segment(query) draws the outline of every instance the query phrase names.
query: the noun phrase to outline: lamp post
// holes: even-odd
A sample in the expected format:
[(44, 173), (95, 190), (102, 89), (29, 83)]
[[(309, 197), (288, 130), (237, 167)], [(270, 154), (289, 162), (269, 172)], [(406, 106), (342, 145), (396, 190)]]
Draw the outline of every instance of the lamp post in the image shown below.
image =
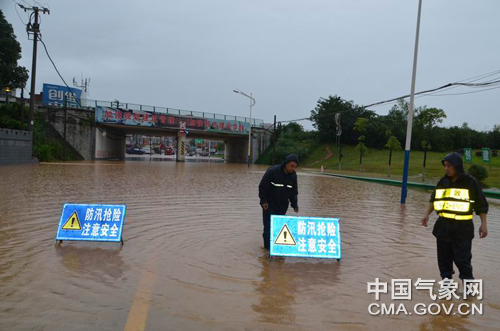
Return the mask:
[(247, 159), (248, 167), (250, 166), (251, 160), (251, 139), (252, 121), (252, 108), (255, 104), (256, 102), (254, 98), (252, 97), (252, 93), (250, 93), (250, 95), (247, 94), (238, 89), (236, 89), (232, 91), (234, 92), (249, 98), (250, 100), (250, 117), (249, 136), (248, 154)]
[(406, 203), (409, 163), (411, 144), (412, 125), (413, 121), (414, 109), (414, 104), (415, 86), (417, 65), (418, 47), (419, 40), (420, 22), (421, 14), (422, 0), (419, 1), (416, 32), (414, 54), (413, 67), (411, 88), (410, 99), (410, 104), (408, 116), (407, 130), (405, 152), (404, 166), (402, 182), (401, 201), (402, 205)]

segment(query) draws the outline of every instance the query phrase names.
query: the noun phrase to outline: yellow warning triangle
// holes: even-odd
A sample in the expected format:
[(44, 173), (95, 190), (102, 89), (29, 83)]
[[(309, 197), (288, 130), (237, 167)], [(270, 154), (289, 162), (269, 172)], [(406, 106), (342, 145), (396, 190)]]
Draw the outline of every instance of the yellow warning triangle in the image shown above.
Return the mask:
[(81, 230), (81, 227), (77, 212), (75, 211), (68, 219), (62, 228), (62, 229), (67, 230)]
[(275, 241), (276, 246), (277, 245), (292, 245), (292, 246), (296, 245), (296, 243), (287, 225), (285, 223)]

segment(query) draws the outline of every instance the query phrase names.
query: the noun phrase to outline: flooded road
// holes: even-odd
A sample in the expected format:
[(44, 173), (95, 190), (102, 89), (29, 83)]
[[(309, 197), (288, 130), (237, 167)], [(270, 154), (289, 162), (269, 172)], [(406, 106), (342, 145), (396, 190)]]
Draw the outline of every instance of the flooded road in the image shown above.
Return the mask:
[[(373, 293), (367, 294), (367, 282), (374, 282), (376, 278), (390, 283), (391, 279), (438, 279), (435, 242), (431, 232), (436, 217), (432, 216), (429, 229), (420, 226), (420, 220), (429, 198), (429, 192), (410, 190), (406, 207), (399, 204), (400, 188), (337, 178), (298, 174), (300, 216), (340, 217), (343, 252), (342, 262), (288, 258), (270, 261), (262, 247), (262, 216), (257, 195), (257, 187), (265, 168), (256, 166), (248, 170), (246, 165), (158, 162), (110, 163), (0, 167), (0, 330), (323, 330), (364, 330), (387, 329), (418, 330), (497, 330), (500, 323), (500, 290), (497, 279), (500, 268), (500, 204), (490, 204), (488, 239), (473, 240), (473, 263), (476, 278), (484, 280), (484, 295), (482, 316), (409, 315), (371, 316), (367, 307), (376, 301)], [(125, 244), (64, 242), (60, 247), (54, 241), (63, 203), (127, 204), (124, 234)], [(416, 302), (433, 303), (427, 291), (414, 291), (413, 301), (404, 303), (411, 309)], [(390, 294), (382, 294), (380, 302), (392, 303)], [(475, 216), (476, 232), (480, 220)]]

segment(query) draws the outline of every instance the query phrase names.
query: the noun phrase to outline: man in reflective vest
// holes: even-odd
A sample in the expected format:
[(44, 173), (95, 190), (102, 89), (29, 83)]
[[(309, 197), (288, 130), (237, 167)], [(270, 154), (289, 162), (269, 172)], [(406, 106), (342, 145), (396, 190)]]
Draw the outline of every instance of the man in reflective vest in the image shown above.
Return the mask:
[(290, 204), (297, 214), (299, 210), (297, 196), (298, 195), (297, 176), (295, 171), (299, 164), (298, 156), (291, 154), (286, 157), (283, 163), (269, 168), (264, 175), (259, 185), (259, 192), (260, 204), (263, 210), (263, 221), (264, 229), (263, 234), (264, 246), (268, 251), (270, 248), (270, 221), (271, 215), (285, 215)]
[(441, 277), (451, 279), (454, 273), (453, 261), (458, 268), (460, 279), (473, 279), (471, 260), (471, 246), (474, 235), (473, 213), (479, 214), (481, 221), (479, 232), (480, 238), (485, 238), (487, 234), (487, 220), (488, 204), (478, 181), (473, 177), (465, 173), (461, 155), (457, 153), (449, 153), (442, 161), (446, 174), (438, 183), (431, 197), (429, 205), (422, 219), (422, 225), (427, 226), (430, 214), (435, 210), (439, 216), (434, 226), (433, 233), (437, 240), (438, 263)]

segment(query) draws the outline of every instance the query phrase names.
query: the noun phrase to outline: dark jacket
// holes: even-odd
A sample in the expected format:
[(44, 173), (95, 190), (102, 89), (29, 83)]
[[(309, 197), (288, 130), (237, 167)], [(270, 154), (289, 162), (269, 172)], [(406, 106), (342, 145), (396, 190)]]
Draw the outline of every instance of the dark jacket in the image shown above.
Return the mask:
[(298, 164), (298, 157), (291, 153), (282, 164), (274, 166), (268, 169), (264, 175), (259, 185), (259, 192), (260, 204), (269, 203), (269, 210), (271, 214), (286, 214), (289, 204), (291, 204), (292, 208), (298, 208), (297, 194), (298, 195), (297, 177), (296, 173), (289, 174), (285, 173), (285, 165), (290, 162), (293, 161)]
[[(489, 208), (488, 204), (481, 187), (480, 183), (473, 177), (465, 173), (461, 155), (457, 153), (449, 153), (442, 161), (443, 165), (445, 160), (453, 165), (459, 175), (458, 179), (454, 182), (446, 175), (440, 180), (431, 196), (430, 201), (432, 203), (434, 202), (436, 189), (457, 188), (469, 189), (469, 197), (471, 201), (471, 209), (478, 215), (481, 213), (487, 213)], [(455, 220), (439, 217), (433, 229), (433, 233), (437, 238), (446, 239), (454, 239), (463, 235), (472, 238), (474, 237), (473, 226), (472, 220), (465, 221), (463, 220)]]

